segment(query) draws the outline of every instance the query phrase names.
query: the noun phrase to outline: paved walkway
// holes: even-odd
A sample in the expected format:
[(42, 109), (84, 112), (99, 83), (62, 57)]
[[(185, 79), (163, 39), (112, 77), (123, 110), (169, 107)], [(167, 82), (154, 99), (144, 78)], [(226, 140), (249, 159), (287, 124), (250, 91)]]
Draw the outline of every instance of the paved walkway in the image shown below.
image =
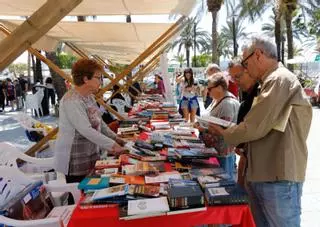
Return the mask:
[[(320, 151), (320, 140), (319, 136), (320, 132), (320, 108), (314, 108), (313, 113), (313, 118), (312, 125), (308, 140), (308, 144), (309, 150), (307, 172), (306, 181), (304, 185), (303, 191), (302, 204), (302, 227), (320, 227)], [(5, 114), (1, 113), (0, 116), (0, 142), (4, 141), (8, 141), (14, 144), (23, 151), (27, 150), (33, 143), (28, 141), (24, 131), (16, 121), (11, 118), (17, 112), (6, 112)], [(46, 117), (38, 119), (43, 122), (48, 122), (52, 123), (57, 121), (54, 117)]]

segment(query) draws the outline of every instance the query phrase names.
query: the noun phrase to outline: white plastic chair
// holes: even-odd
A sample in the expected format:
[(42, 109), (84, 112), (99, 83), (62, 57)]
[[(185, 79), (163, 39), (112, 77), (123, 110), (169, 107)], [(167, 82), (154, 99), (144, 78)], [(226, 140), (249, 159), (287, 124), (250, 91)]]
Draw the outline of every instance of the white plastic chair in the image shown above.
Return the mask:
[(13, 116), (14, 119), (19, 122), (20, 125), (25, 129), (29, 131), (36, 131), (41, 132), (45, 135), (47, 134), (46, 130), (42, 128), (34, 128), (32, 127), (34, 124), (41, 123), (40, 121), (36, 120), (27, 114), (25, 113), (20, 113), (18, 114)]
[[(0, 166), (0, 175), (2, 179), (1, 183), (5, 183), (8, 185), (5, 187), (0, 187), (3, 193), (0, 196), (0, 200), (5, 201), (5, 199), (1, 198), (8, 194), (12, 193), (19, 186), (23, 186), (20, 191), (27, 185), (33, 181), (23, 173), (17, 168), (10, 167), (11, 163), (9, 166), (7, 165)], [(63, 227), (62, 219), (61, 221), (58, 217), (51, 218), (47, 218), (36, 220), (17, 220), (0, 215), (0, 223), (5, 225), (14, 226), (26, 226), (53, 227)], [(54, 185), (45, 185), (45, 187), (48, 192), (70, 192), (73, 196), (77, 204), (80, 198), (80, 192), (77, 188), (79, 183), (63, 184), (59, 183)]]
[(34, 109), (38, 117), (40, 117), (40, 115), (39, 108), (42, 114), (43, 114), (43, 111), (41, 103), (43, 99), (44, 95), (44, 89), (40, 89), (34, 94), (29, 94), (26, 96), (25, 107), (25, 112), (28, 109)]
[[(11, 197), (6, 197), (4, 202), (0, 200), (0, 204), (2, 204), (9, 200), (16, 194), (21, 191), (21, 187), (25, 187), (31, 181), (43, 179), (43, 173), (37, 174), (33, 173), (23, 173), (18, 167), (17, 163), (17, 159), (20, 159), (29, 163), (35, 164), (40, 167), (47, 167), (47, 169), (52, 169), (54, 166), (54, 158), (35, 158), (27, 155), (18, 150), (15, 146), (7, 142), (0, 142), (0, 167), (8, 167), (14, 170), (18, 170), (16, 176), (20, 176), (18, 173), (20, 172), (24, 179), (28, 179), (24, 184), (23, 180), (21, 185), (17, 184), (12, 190)], [(52, 195), (55, 205), (63, 205), (63, 198), (67, 197), (66, 193), (54, 192)], [(60, 183), (65, 184), (66, 180), (64, 174), (60, 173), (57, 173), (57, 180), (48, 183), (53, 184)], [(0, 177), (2, 177), (2, 172), (0, 172)]]

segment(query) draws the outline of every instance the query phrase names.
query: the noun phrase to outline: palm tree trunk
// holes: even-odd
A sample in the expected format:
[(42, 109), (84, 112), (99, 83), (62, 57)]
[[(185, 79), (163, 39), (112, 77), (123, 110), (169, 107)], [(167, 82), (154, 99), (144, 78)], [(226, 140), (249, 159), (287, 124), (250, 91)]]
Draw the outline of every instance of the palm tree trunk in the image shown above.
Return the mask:
[[(285, 15), (286, 27), (287, 39), (288, 55), (288, 59), (292, 59), (294, 57), (293, 42), (292, 25), (292, 12), (287, 10)], [(292, 64), (290, 64), (287, 66), (290, 71), (294, 71), (292, 70), (294, 69)]]
[[(41, 81), (39, 82), (43, 83), (43, 79), (42, 70), (41, 59), (40, 61), (37, 57), (36, 59), (35, 66), (35, 73), (34, 78), (35, 82), (37, 81)], [(38, 52), (41, 54), (41, 51)]]
[(234, 56), (235, 58), (238, 54), (238, 47), (236, 38), (235, 23), (235, 19), (233, 15), (232, 20), (232, 26), (233, 42)]
[(281, 61), (284, 62), (285, 48), (285, 38), (282, 34), (281, 45)]
[(186, 49), (186, 55), (187, 63), (187, 67), (190, 67), (190, 50), (188, 46)]
[[(53, 85), (56, 91), (58, 99), (59, 102), (63, 96), (66, 92), (67, 91), (65, 81), (63, 78), (50, 68), (49, 68), (53, 83)], [(46, 52), (46, 57), (54, 63), (54, 64), (59, 65), (59, 62), (57, 57), (56, 52)]]
[(194, 30), (193, 33), (194, 31), (194, 67), (197, 67), (196, 52), (196, 23), (194, 23), (194, 28), (193, 26)]
[(277, 53), (278, 61), (281, 61), (281, 15), (282, 17), (281, 9), (281, 5), (280, 0), (275, 0), (275, 19), (275, 40), (277, 49)]
[(216, 10), (214, 10), (211, 12), (212, 16), (212, 62), (215, 63), (219, 64), (218, 44), (218, 39), (217, 22), (217, 17), (218, 11)]

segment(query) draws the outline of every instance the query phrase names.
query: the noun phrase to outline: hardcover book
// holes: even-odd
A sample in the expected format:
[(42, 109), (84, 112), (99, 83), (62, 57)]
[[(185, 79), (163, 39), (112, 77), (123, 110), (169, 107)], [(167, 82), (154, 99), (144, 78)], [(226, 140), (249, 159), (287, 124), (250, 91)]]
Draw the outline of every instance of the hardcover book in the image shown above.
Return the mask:
[(160, 213), (169, 211), (169, 209), (168, 202), (166, 197), (159, 197), (161, 198), (156, 198), (137, 200), (133, 200), (128, 202), (128, 215), (138, 215), (152, 213)]
[(247, 204), (248, 202), (248, 195), (246, 191), (238, 185), (234, 185), (236, 186), (218, 187), (206, 188), (205, 191), (205, 196), (209, 205), (221, 205), (240, 204)]
[(202, 191), (198, 183), (194, 181), (188, 180), (170, 179), (169, 181), (168, 198), (170, 206), (172, 209), (179, 208), (184, 208), (199, 207), (204, 206), (204, 196)]
[(129, 188), (129, 192), (127, 192), (131, 195), (139, 196), (150, 197), (158, 197), (160, 194), (160, 188), (159, 186), (147, 185), (130, 185)]
[(181, 179), (181, 177), (180, 173), (176, 171), (171, 171), (173, 172), (167, 172), (161, 173), (157, 176), (153, 177), (149, 176), (145, 176), (145, 183), (147, 184), (164, 183), (169, 181), (169, 179)]

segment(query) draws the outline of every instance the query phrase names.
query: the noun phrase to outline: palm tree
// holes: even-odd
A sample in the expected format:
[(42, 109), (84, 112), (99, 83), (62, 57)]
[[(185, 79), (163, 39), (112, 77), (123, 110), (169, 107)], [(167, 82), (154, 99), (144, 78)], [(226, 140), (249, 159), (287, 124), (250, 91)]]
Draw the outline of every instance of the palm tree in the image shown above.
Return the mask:
[(182, 54), (177, 54), (179, 55), (175, 55), (172, 60), (173, 60), (179, 63), (179, 67), (182, 68), (183, 64), (186, 60), (185, 56)]
[[(218, 59), (222, 56), (223, 57), (226, 59), (231, 58), (233, 54), (232, 48), (232, 41), (225, 36), (221, 35), (218, 35), (218, 42), (217, 46), (218, 52)], [(212, 45), (211, 36), (210, 39), (208, 41), (207, 46), (202, 49), (201, 48), (201, 53), (204, 54), (212, 54)], [(219, 64), (221, 62), (218, 60), (217, 64)]]
[[(196, 19), (198, 18), (189, 18), (188, 17), (186, 26), (180, 35), (172, 44), (172, 48), (174, 48), (178, 46), (178, 55), (183, 47), (186, 51), (186, 55), (187, 65), (188, 68), (190, 65), (190, 49), (193, 48), (198, 50), (203, 47), (207, 45), (208, 40), (210, 36), (208, 32), (198, 27), (199, 20)], [(195, 30), (194, 28), (195, 25)], [(193, 41), (196, 40), (195, 42)]]
[(212, 16), (212, 57), (212, 62), (215, 63), (219, 63), (219, 60), (218, 55), (219, 57), (218, 48), (218, 40), (217, 21), (217, 17), (218, 13), (221, 8), (221, 7), (224, 2), (223, 0), (207, 0), (207, 3), (208, 11), (211, 12)]

